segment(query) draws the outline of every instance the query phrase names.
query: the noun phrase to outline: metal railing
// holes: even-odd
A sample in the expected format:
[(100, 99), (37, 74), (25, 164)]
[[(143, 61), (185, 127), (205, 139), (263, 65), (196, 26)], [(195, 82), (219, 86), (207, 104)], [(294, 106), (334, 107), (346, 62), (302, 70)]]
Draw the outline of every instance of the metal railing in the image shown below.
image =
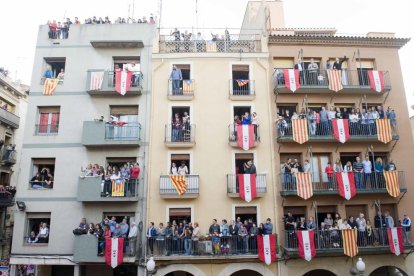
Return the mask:
[[(6, 186), (4, 189), (3, 187), (1, 191), (0, 189), (0, 206), (4, 207), (13, 206), (15, 202), (15, 195), (16, 191), (15, 187)], [(11, 189), (12, 188), (14, 189)]]
[[(161, 196), (162, 195), (178, 195), (177, 191), (172, 182), (170, 179), (169, 175), (161, 175), (160, 178), (160, 187), (159, 187)], [(199, 175), (186, 175), (186, 179), (187, 189), (185, 194), (189, 195), (193, 194), (199, 194)]]
[[(375, 119), (359, 119), (355, 121), (348, 120), (348, 126), (350, 138), (364, 138), (369, 137), (377, 139), (377, 129)], [(316, 123), (316, 119), (308, 117), (308, 134), (310, 139), (315, 138), (325, 138), (334, 139), (333, 132), (332, 123), (330, 120)], [(277, 126), (278, 133), (277, 134), (278, 138), (293, 138), (293, 134), (292, 125), (291, 119), (286, 118), (284, 121), (280, 120), (278, 121)], [(398, 132), (397, 123), (395, 119), (390, 120), (391, 126), (391, 132), (392, 136), (398, 136)]]
[(184, 124), (176, 125), (172, 124), (169, 124), (165, 125), (165, 142), (170, 143), (194, 143), (195, 141), (195, 135), (196, 125), (194, 124)]
[(49, 182), (43, 181), (29, 181), (30, 188), (35, 189), (52, 189), (54, 184), (54, 181)]
[[(115, 71), (107, 70), (89, 70), (87, 73), (87, 91), (114, 91), (115, 87)], [(132, 71), (131, 82), (130, 91), (141, 91), (143, 83), (143, 76), (142, 72), (138, 71)], [(99, 77), (96, 81), (96, 83), (91, 81), (92, 74), (96, 72), (104, 72), (102, 78), (100, 82)], [(100, 83), (100, 87), (99, 84)]]
[(105, 139), (108, 140), (127, 141), (136, 140), (140, 141), (140, 137), (141, 125), (138, 123), (128, 123), (124, 125), (114, 124), (109, 124), (109, 123), (105, 125)]
[[(363, 69), (361, 70), (355, 70), (341, 69), (341, 78), (342, 84), (344, 88), (368, 88), (370, 85), (368, 74), (368, 70)], [(329, 84), (329, 82), (327, 74), (327, 70), (323, 69), (311, 70), (306, 69), (299, 72), (299, 82), (302, 87), (324, 87), (326, 88)], [(290, 68), (277, 68), (275, 74), (275, 87), (285, 87), (286, 82), (283, 71), (285, 69), (292, 69)], [(390, 76), (388, 71), (383, 71), (384, 75), (384, 87), (387, 91), (391, 88)]]
[(4, 108), (0, 108), (0, 120), (1, 122), (14, 128), (18, 128), (20, 123), (20, 117)]
[[(237, 124), (230, 124), (228, 128), (229, 130), (229, 142), (237, 142)], [(260, 142), (260, 126), (258, 125), (253, 125), (254, 129), (254, 133), (255, 137), (254, 138), (255, 142)]]
[[(123, 249), (124, 257), (133, 257), (136, 255), (137, 247), (137, 238), (135, 237), (124, 237), (124, 244)], [(104, 256), (105, 254), (105, 244), (106, 242), (104, 237), (101, 237), (97, 238), (98, 242), (97, 255), (100, 256)]]
[[(138, 71), (132, 71), (131, 82), (131, 87), (133, 88), (137, 88), (141, 89), (142, 87), (143, 76), (142, 72)], [(115, 71), (105, 71), (104, 78), (104, 82), (106, 76), (106, 79), (108, 87), (115, 87)]]
[(260, 34), (243, 34), (239, 35), (229, 35), (226, 37), (215, 37), (210, 40), (199, 39), (189, 40), (176, 40), (175, 36), (164, 35), (160, 35), (160, 53), (174, 53), (197, 52), (220, 52), (224, 53), (257, 52), (261, 52), (261, 38)]
[(178, 96), (176, 97), (183, 96), (194, 96), (195, 84), (195, 80), (193, 79), (175, 80), (169, 79), (168, 82), (168, 95), (171, 96)]
[(248, 96), (255, 95), (255, 82), (254, 80), (236, 79), (231, 79), (230, 82), (230, 95), (235, 96)]
[[(110, 180), (102, 180), (101, 191), (101, 197), (109, 197), (107, 198), (113, 197), (117, 198), (124, 197), (137, 197), (138, 195), (138, 189), (139, 179), (125, 179), (124, 182), (123, 193), (125, 194), (122, 196), (117, 196), (113, 195), (113, 182)], [(100, 176), (94, 176), (100, 178), (102, 177)], [(89, 177), (84, 177), (87, 178)]]
[[(40, 84), (43, 85), (44, 85), (45, 81), (46, 81), (46, 77), (42, 77), (40, 81)], [(62, 85), (64, 83), (64, 79), (59, 79), (58, 81), (58, 85)]]
[(56, 135), (58, 134), (59, 124), (36, 124), (35, 127), (35, 135)]
[(0, 151), (0, 157), (2, 162), (6, 164), (15, 164), (16, 162), (17, 152), (14, 150), (7, 150), (7, 148), (4, 148), (4, 149)]
[(199, 241), (195, 241), (189, 238), (181, 237), (177, 235), (171, 237), (159, 236), (147, 238), (147, 246), (148, 254), (155, 256), (186, 255), (185, 256), (215, 255), (217, 256), (240, 255), (257, 255), (257, 235), (237, 236), (220, 236), (208, 237), (208, 240)]
[[(357, 193), (366, 191), (366, 192), (370, 191), (387, 192), (385, 180), (384, 176), (382, 172), (362, 173), (354, 172), (354, 179), (356, 187)], [(336, 173), (323, 173), (315, 175), (314, 173), (311, 174), (313, 191), (314, 193), (321, 192), (338, 191), (338, 187)], [(280, 173), (281, 192), (297, 192), (297, 182), (296, 178), (295, 173)], [(406, 189), (405, 176), (404, 171), (398, 171), (398, 182), (400, 189)]]
[[(237, 174), (227, 174), (227, 193), (239, 193), (239, 186)], [(256, 177), (256, 192), (259, 193), (266, 193), (267, 189), (266, 174), (257, 174)]]

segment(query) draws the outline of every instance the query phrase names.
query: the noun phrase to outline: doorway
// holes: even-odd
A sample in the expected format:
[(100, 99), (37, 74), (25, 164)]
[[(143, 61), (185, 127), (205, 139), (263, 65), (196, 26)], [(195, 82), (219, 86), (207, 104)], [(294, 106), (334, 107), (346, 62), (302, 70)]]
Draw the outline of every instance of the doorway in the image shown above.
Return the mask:
[(235, 209), (235, 216), (234, 220), (236, 220), (239, 216), (241, 220), (241, 222), (243, 222), (250, 219), (255, 223), (257, 224), (257, 207), (255, 206), (236, 206)]
[(311, 157), (312, 171), (312, 182), (321, 183), (328, 183), (328, 178), (325, 172), (325, 169), (327, 165), (330, 160), (330, 155), (328, 154), (313, 154), (312, 159)]

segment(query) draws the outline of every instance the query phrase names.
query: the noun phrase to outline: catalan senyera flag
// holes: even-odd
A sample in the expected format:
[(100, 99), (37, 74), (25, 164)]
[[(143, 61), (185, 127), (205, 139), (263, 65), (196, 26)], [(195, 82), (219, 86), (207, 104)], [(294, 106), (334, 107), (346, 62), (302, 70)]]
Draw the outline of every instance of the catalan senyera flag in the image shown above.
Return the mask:
[(189, 94), (193, 93), (194, 89), (194, 84), (193, 80), (183, 80), (183, 94)]
[(327, 70), (327, 74), (329, 83), (329, 89), (333, 91), (337, 92), (343, 89), (342, 82), (342, 76), (341, 78), (342, 71), (340, 70)]
[(90, 90), (93, 91), (101, 90), (104, 76), (104, 71), (98, 71), (94, 72), (91, 72), (90, 77), (91, 75), (90, 82)]
[(370, 70), (369, 69), (368, 74), (370, 85), (370, 87), (377, 92), (381, 92), (384, 88), (385, 87), (384, 82), (383, 71)]
[(125, 195), (125, 180), (118, 179), (116, 180), (112, 180), (112, 191), (111, 196), (114, 197), (121, 197)]
[(47, 95), (48, 96), (52, 95), (54, 91), (58, 84), (59, 80), (60, 79), (54, 78), (46, 78), (44, 82), (43, 95)]
[(394, 197), (398, 197), (400, 193), (399, 181), (398, 176), (398, 171), (384, 171), (383, 173), (385, 180), (387, 190), (390, 196)]
[(293, 119), (291, 120), (292, 124), (293, 140), (298, 143), (301, 144), (302, 144), (308, 141), (309, 137), (308, 132), (308, 126), (307, 119), (305, 118), (303, 119)]
[(275, 234), (272, 234), (268, 235), (257, 235), (257, 242), (258, 254), (259, 260), (269, 265), (277, 260), (276, 249), (276, 238)]
[(297, 195), (302, 198), (306, 200), (311, 197), (313, 196), (313, 189), (311, 175), (310, 173), (300, 172), (299, 172), (295, 174), (297, 185)]
[(402, 227), (394, 227), (392, 228), (387, 228), (387, 232), (388, 240), (391, 252), (398, 256), (402, 253), (403, 253), (404, 249), (403, 231)]
[(169, 177), (178, 194), (181, 196), (182, 195), (186, 192), (187, 188), (187, 186), (186, 177), (182, 175), (170, 175)]
[(389, 119), (376, 119), (376, 123), (377, 133), (378, 140), (386, 144), (387, 143), (391, 141), (392, 141), (392, 131), (390, 121)]
[(124, 238), (106, 238), (105, 241), (105, 260), (106, 264), (114, 268), (123, 263), (123, 252)]
[(249, 80), (237, 79), (236, 81), (239, 87), (241, 87), (249, 83)]
[(340, 231), (342, 231), (342, 235), (343, 245), (344, 254), (350, 257), (354, 257), (358, 254), (357, 237), (357, 229), (355, 228), (353, 229), (344, 229)]

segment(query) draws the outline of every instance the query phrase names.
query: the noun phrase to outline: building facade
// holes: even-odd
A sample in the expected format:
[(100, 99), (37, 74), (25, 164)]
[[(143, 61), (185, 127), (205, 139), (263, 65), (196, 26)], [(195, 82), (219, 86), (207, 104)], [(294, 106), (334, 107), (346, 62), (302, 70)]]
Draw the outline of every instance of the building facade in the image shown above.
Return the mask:
[[(80, 170), (90, 164), (105, 167), (121, 167), (125, 164), (139, 163), (141, 171), (145, 171), (148, 133), (147, 124), (151, 110), (148, 95), (150, 91), (152, 42), (155, 26), (148, 24), (116, 24), (112, 25), (72, 25), (68, 39), (48, 39), (49, 26), (40, 26), (38, 35), (27, 117), (18, 185), (17, 202), (11, 261), (13, 275), (30, 265), (30, 270), (35, 269), (37, 275), (113, 275), (113, 270), (105, 264), (104, 257), (98, 255), (98, 239), (92, 235), (75, 236), (72, 232), (85, 217), (88, 223), (101, 223), (105, 217), (114, 217), (118, 224), (125, 218), (130, 226), (134, 222), (140, 230), (144, 216), (145, 204), (142, 196), (145, 192), (145, 174), (141, 173), (139, 178), (122, 183), (123, 189), (110, 182), (103, 185), (102, 177), (88, 177)], [(141, 254), (139, 230), (136, 240), (128, 245), (123, 264), (115, 270), (115, 274), (141, 275), (137, 264)], [(124, 97), (116, 92), (116, 68), (123, 70), (127, 68), (132, 72), (130, 87)], [(58, 77), (58, 83), (52, 95), (44, 95), (44, 83)], [(50, 233), (45, 235), (44, 224)]]

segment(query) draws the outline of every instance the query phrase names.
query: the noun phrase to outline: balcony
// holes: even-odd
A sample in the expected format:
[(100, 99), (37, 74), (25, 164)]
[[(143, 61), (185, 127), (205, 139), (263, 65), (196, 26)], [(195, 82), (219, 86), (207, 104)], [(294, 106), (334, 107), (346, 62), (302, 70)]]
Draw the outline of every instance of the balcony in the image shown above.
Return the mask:
[(19, 128), (20, 118), (20, 117), (11, 112), (8, 111), (2, 108), (0, 108), (0, 122), (6, 125), (6, 126), (10, 126), (12, 128), (17, 129)]
[[(300, 88), (294, 92), (296, 94), (300, 93), (307, 94), (320, 94), (337, 93), (368, 94), (377, 95), (378, 93), (370, 87), (370, 83), (368, 75), (368, 70), (342, 70), (341, 74), (343, 90), (336, 92), (329, 90), (329, 83), (327, 74), (327, 70), (319, 70), (315, 71), (303, 70), (300, 76)], [(283, 72), (284, 68), (276, 69), (275, 78), (275, 93), (292, 93), (292, 91), (287, 88), (285, 84), (285, 78)], [(384, 77), (384, 88), (381, 93), (389, 92), (391, 89), (390, 75), (388, 71), (383, 71)]]
[[(74, 247), (73, 258), (74, 262), (81, 263), (105, 263), (105, 256), (99, 256), (98, 253), (99, 243), (98, 238), (93, 235), (74, 235)], [(135, 238), (128, 241), (129, 245), (125, 247), (124, 256), (124, 260), (123, 258), (124, 263), (134, 263), (136, 258), (136, 238)]]
[[(357, 122), (352, 122), (348, 120), (348, 126), (349, 130), (350, 138), (347, 142), (375, 142), (379, 141), (375, 121), (371, 119), (372, 123), (366, 122), (362, 123), (361, 121)], [(329, 121), (325, 123), (324, 122), (311, 124), (308, 121), (308, 132), (309, 142), (338, 142), (334, 137), (332, 127), (332, 123), (333, 122)], [(277, 141), (280, 143), (290, 142), (294, 142), (293, 137), (292, 124), (290, 119), (286, 119), (286, 124), (284, 125), (280, 123), (277, 126)], [(391, 121), (391, 128), (392, 140), (398, 140), (399, 138), (397, 125), (396, 121)]]
[[(123, 185), (121, 184), (114, 184), (109, 181), (105, 181), (103, 184), (101, 177), (97, 176), (98, 177), (79, 177), (78, 184), (78, 188), (77, 201), (82, 202), (134, 202), (138, 201), (138, 188), (139, 180), (135, 179), (125, 180), (123, 188), (119, 186), (119, 190), (112, 186), (114, 185)], [(121, 191), (119, 195), (114, 194), (113, 190), (117, 191)]]
[[(235, 147), (239, 147), (237, 141), (237, 125), (235, 124), (230, 124), (228, 128), (229, 130), (229, 142), (230, 146)], [(255, 127), (254, 142), (253, 147), (255, 147), (259, 145), (260, 141), (260, 126), (258, 125), (252, 125)]]
[(171, 180), (170, 179), (169, 175), (161, 175), (160, 178), (160, 194), (161, 198), (167, 199), (190, 198), (197, 198), (199, 195), (199, 175), (187, 175), (186, 178), (187, 188), (186, 193), (180, 196), (174, 186)]
[(16, 156), (17, 154), (15, 150), (7, 150), (7, 148), (3, 148), (2, 152), (1, 150), (0, 153), (0, 159), (1, 157), (0, 165), (5, 166), (12, 166), (16, 164)]
[[(391, 253), (388, 241), (387, 233), (385, 228), (373, 228), (371, 236), (366, 232), (358, 231), (358, 236), (357, 243), (359, 255), (366, 254), (387, 254)], [(341, 230), (316, 230), (314, 238), (314, 242), (316, 251), (316, 256), (344, 256), (342, 235)], [(287, 231), (283, 234), (285, 235), (284, 250), (289, 257), (298, 257), (298, 243), (295, 231)], [(414, 245), (405, 243), (404, 248), (408, 251), (414, 248)]]
[[(236, 174), (227, 174), (227, 193), (228, 197), (234, 198), (238, 198), (240, 197), (238, 179)], [(257, 174), (256, 177), (256, 187), (257, 197), (263, 197), (266, 195), (267, 191), (267, 187), (266, 174)]]
[[(356, 194), (388, 194), (383, 173), (374, 172), (367, 176), (362, 173), (354, 173), (356, 188)], [(338, 195), (338, 187), (335, 172), (332, 177), (328, 177), (325, 172), (321, 176), (319, 175), (312, 174), (313, 195)], [(297, 186), (296, 179), (291, 173), (280, 173), (280, 179), (281, 187), (280, 194), (282, 197), (293, 196), (297, 196)], [(407, 189), (405, 179), (405, 175), (403, 171), (398, 171), (398, 179), (400, 190), (400, 192), (407, 192)]]
[(230, 80), (230, 94), (229, 96), (231, 100), (239, 101), (243, 101), (254, 100), (255, 98), (255, 81), (253, 80), (231, 79), (233, 80)]
[(177, 83), (174, 83), (174, 81), (170, 79), (168, 81), (168, 99), (174, 101), (190, 101), (194, 99), (195, 81), (194, 79), (185, 80), (177, 81)]
[(193, 147), (195, 144), (195, 132), (196, 128), (195, 124), (187, 125), (189, 124), (184, 124), (180, 126), (175, 126), (171, 124), (167, 124), (166, 126), (165, 124), (165, 143), (167, 147), (174, 148), (186, 148)]
[(0, 190), (0, 207), (12, 207), (15, 203), (15, 195), (16, 191), (15, 187), (9, 186), (5, 186), (7, 187), (2, 187)]
[(84, 121), (83, 125), (82, 144), (86, 147), (112, 146), (121, 147), (139, 147), (141, 143), (140, 135), (141, 129), (141, 125), (138, 123), (134, 123), (123, 125), (124, 126), (109, 124), (104, 122), (96, 121)]
[[(86, 91), (92, 96), (121, 96), (115, 89), (115, 71), (95, 70), (89, 70), (87, 73)], [(134, 71), (132, 75), (130, 90), (123, 96), (136, 96), (142, 94), (143, 86), (142, 88), (143, 80), (143, 76), (141, 72)]]

